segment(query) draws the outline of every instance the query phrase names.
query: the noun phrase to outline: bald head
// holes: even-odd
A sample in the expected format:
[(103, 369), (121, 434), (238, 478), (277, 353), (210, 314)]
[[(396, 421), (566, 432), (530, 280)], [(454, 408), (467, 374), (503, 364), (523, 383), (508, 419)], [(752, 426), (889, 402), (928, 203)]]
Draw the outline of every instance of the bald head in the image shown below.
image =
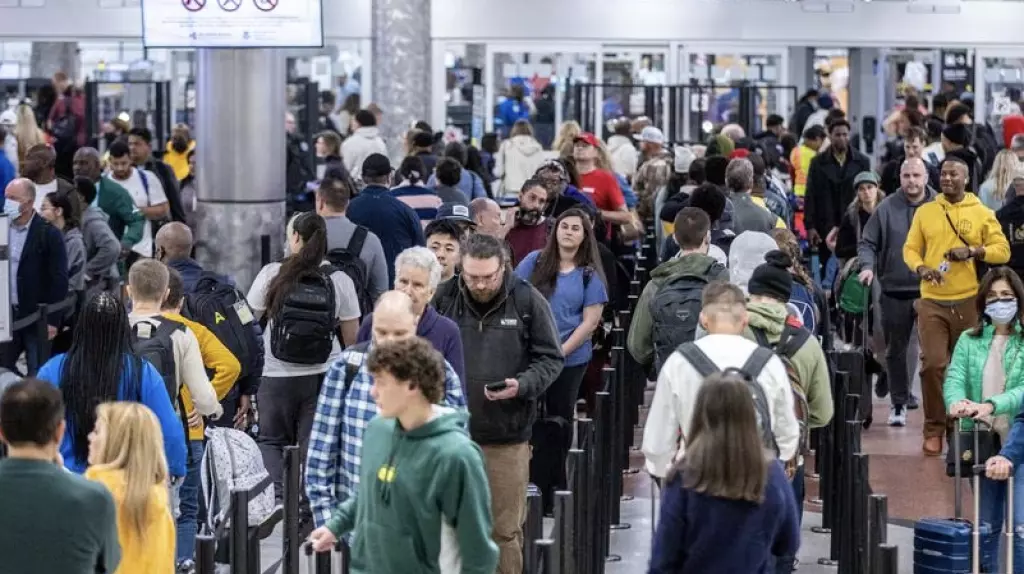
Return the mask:
[(476, 198), (470, 204), (469, 209), (471, 219), (478, 225), (477, 232), (489, 235), (498, 236), (501, 228), (501, 210), (499, 205), (493, 200), (489, 198)]
[(372, 333), (374, 343), (379, 344), (385, 342), (406, 339), (416, 335), (416, 318), (412, 299), (407, 295), (399, 291), (390, 291), (385, 293), (378, 299), (373, 315), (373, 322)]
[(163, 225), (155, 237), (157, 258), (166, 263), (177, 260), (186, 259), (190, 257), (193, 245), (193, 236), (189, 227), (179, 222), (174, 222)]
[(10, 182), (5, 189), (5, 199), (17, 203), (19, 207), (18, 217), (12, 215), (14, 223), (20, 225), (24, 225), (30, 218), (34, 211), (33, 206), (36, 194), (36, 186), (31, 180), (24, 178), (17, 178)]
[(924, 195), (928, 179), (928, 173), (924, 161), (920, 158), (912, 157), (905, 160), (901, 166), (900, 175), (901, 188), (905, 195), (913, 201), (916, 201)]

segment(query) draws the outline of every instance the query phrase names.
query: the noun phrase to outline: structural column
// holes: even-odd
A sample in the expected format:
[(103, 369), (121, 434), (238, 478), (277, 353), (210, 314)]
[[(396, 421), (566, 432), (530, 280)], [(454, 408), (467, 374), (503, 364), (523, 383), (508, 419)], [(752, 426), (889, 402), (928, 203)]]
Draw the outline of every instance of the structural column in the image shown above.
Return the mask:
[[(431, 56), (432, 52), (430, 28), (431, 19), (430, 0), (373, 0), (373, 100), (384, 112), (380, 131), (386, 142), (393, 161), (403, 157), (403, 137), (413, 123), (420, 120), (429, 120), (431, 112)], [(431, 126), (440, 131), (445, 126)]]
[(76, 83), (81, 83), (85, 80), (79, 75), (80, 64), (79, 49), (77, 42), (32, 42), (30, 58), (30, 73), (32, 78), (50, 78), (57, 72), (63, 72)]
[(278, 50), (222, 50), (200, 49), (197, 53), (195, 133), (199, 145), (196, 156), (200, 218), (197, 234), (197, 259), (206, 267), (231, 276), (243, 290), (248, 288), (260, 267), (261, 236), (269, 235), (273, 260), (280, 258), (284, 243), (286, 180), (285, 92), (286, 80), (284, 56)]

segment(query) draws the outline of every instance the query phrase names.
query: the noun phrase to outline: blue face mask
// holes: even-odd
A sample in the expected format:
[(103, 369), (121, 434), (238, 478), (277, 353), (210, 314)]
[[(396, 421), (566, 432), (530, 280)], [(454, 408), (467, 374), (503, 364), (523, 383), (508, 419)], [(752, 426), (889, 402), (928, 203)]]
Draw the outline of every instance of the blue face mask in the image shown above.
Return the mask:
[(4, 209), (3, 207), (4, 214), (8, 216), (13, 219), (19, 217), (21, 214), (21, 208), (20, 204), (13, 200), (5, 198), (4, 203)]
[(1018, 302), (1013, 299), (1006, 299), (1004, 300), (998, 300), (987, 303), (985, 313), (994, 324), (1001, 325), (1005, 325), (1010, 323), (1018, 316)]

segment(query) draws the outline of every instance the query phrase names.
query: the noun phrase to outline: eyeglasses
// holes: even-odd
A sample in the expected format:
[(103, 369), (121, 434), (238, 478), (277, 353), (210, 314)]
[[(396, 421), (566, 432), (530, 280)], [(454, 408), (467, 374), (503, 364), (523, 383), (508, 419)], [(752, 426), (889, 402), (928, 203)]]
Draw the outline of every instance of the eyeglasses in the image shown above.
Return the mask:
[(500, 265), (499, 268), (490, 274), (479, 276), (470, 275), (463, 270), (462, 277), (466, 285), (488, 285), (494, 283), (500, 276), (503, 270), (503, 269)]

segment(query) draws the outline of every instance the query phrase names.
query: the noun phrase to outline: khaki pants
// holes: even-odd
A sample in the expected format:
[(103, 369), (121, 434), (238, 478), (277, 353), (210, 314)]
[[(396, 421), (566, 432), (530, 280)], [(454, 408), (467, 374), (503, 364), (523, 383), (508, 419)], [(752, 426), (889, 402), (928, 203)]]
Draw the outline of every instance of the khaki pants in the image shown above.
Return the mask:
[(978, 320), (974, 298), (953, 305), (941, 304), (931, 300), (919, 299), (916, 304), (918, 316), (918, 335), (920, 344), (922, 405), (925, 417), (923, 433), (925, 438), (944, 437), (947, 429), (947, 420), (943, 394), (943, 388), (945, 372), (959, 336), (966, 330), (975, 326)]
[(526, 492), (529, 476), (530, 444), (525, 443), (481, 446), (483, 453), (490, 488), (493, 519), (493, 528), (492, 537), (501, 552), (496, 574), (523, 574), (523, 527), (526, 517)]

